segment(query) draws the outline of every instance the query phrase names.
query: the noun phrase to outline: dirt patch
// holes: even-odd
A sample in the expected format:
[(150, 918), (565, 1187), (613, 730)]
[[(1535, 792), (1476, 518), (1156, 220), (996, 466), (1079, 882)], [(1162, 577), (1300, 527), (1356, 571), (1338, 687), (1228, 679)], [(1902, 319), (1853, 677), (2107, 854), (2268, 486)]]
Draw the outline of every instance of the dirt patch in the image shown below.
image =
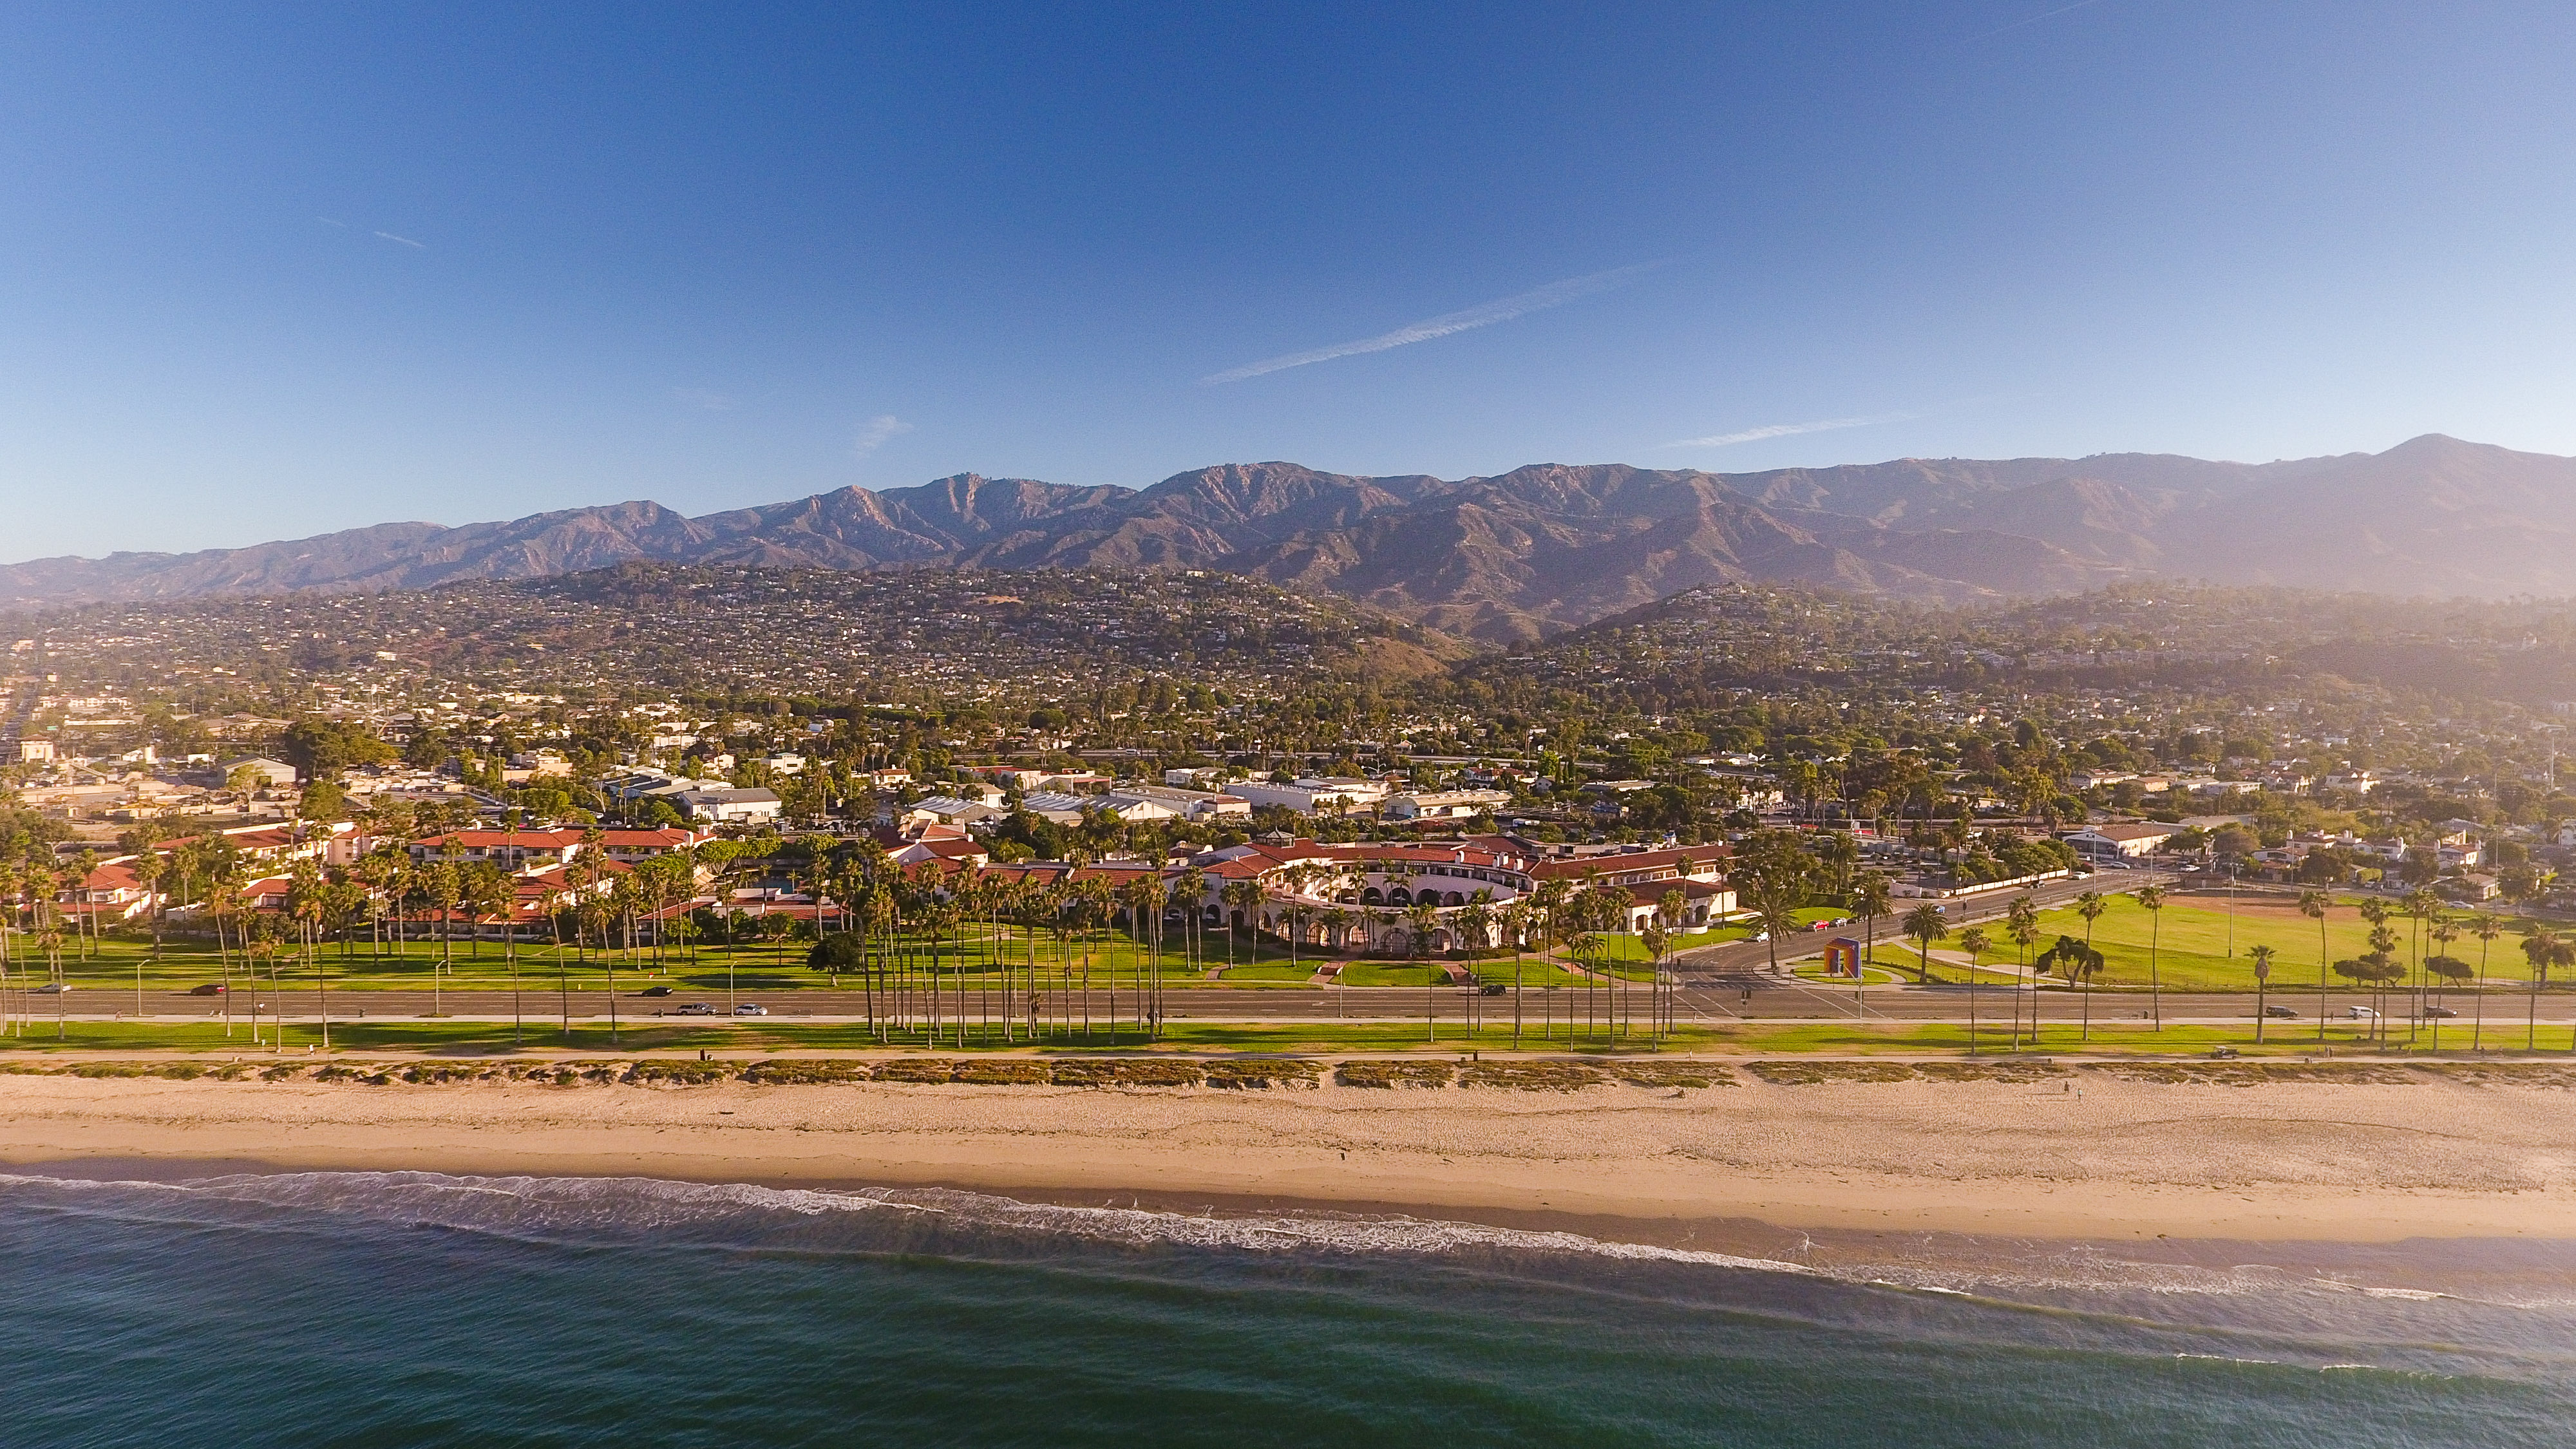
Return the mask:
[(1209, 1087), (1232, 1089), (1314, 1089), (1321, 1083), (1321, 1065), (1314, 1061), (1297, 1059), (1249, 1058), (1224, 1060), (1208, 1063), (1205, 1068), (1205, 1081)]
[(1757, 1061), (1746, 1064), (1745, 1069), (1763, 1081), (1776, 1085), (1807, 1085), (1864, 1082), (1900, 1082), (1914, 1079), (1912, 1066), (1897, 1063), (1837, 1061)]
[(1018, 1059), (968, 1060), (957, 1066), (952, 1078), (954, 1082), (976, 1085), (1046, 1085), (1053, 1079), (1049, 1063), (1040, 1060)]
[(874, 1080), (922, 1084), (946, 1083), (954, 1079), (957, 1063), (944, 1058), (900, 1058), (877, 1063), (874, 1070)]
[(2055, 1079), (2069, 1074), (2050, 1059), (1968, 1061), (1929, 1061), (1910, 1064), (1919, 1077), (1932, 1080), (2026, 1083)]
[(2576, 1066), (2537, 1062), (2462, 1062), (2458, 1063), (2425, 1063), (2414, 1068), (2437, 1079), (2483, 1085), (2513, 1085), (2576, 1090)]
[(1454, 1070), (1447, 1062), (1387, 1060), (1342, 1062), (1335, 1067), (1334, 1080), (1339, 1086), (1365, 1088), (1441, 1088), (1450, 1085)]
[(2375, 1062), (2210, 1062), (2132, 1063), (2087, 1063), (2084, 1070), (2126, 1081), (2186, 1083), (2248, 1087), (2281, 1082), (2388, 1085), (2420, 1083), (2428, 1079), (2407, 1064)]
[(1731, 1087), (1738, 1084), (1734, 1072), (1724, 1064), (1701, 1062), (1614, 1061), (1605, 1064), (1605, 1069), (1616, 1079), (1626, 1085), (1651, 1088), (1692, 1088)]
[(1482, 1087), (1537, 1091), (1570, 1091), (1601, 1084), (1609, 1080), (1608, 1074), (1593, 1065), (1576, 1062), (1479, 1062), (1464, 1067), (1459, 1074), (1459, 1085), (1467, 1087)]
[[(871, 1079), (872, 1071), (869, 1062), (853, 1059), (773, 1059), (756, 1063), (741, 1072), (742, 1079), (756, 1085), (824, 1085), (863, 1082)], [(938, 1073), (932, 1080), (946, 1081), (950, 1063), (936, 1062)], [(874, 1075), (882, 1075), (884, 1068), (896, 1063), (881, 1064)]]
[(1147, 1059), (1072, 1059), (1052, 1062), (1052, 1081), (1060, 1086), (1110, 1087), (1173, 1087), (1197, 1085), (1203, 1078), (1203, 1070), (1197, 1062)]
[(747, 1075), (736, 1062), (647, 1060), (634, 1063), (623, 1079), (630, 1085), (679, 1087), (718, 1084)]

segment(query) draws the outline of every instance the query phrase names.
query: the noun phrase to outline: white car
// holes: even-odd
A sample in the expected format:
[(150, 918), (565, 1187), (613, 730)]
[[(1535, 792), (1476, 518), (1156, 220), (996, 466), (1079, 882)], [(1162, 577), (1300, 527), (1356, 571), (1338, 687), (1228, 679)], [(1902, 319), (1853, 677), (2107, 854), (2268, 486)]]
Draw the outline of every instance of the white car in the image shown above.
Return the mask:
[(732, 1014), (738, 1017), (766, 1017), (769, 1013), (765, 1006), (752, 1003), (741, 1003), (734, 1006)]
[(2376, 1020), (2380, 1014), (2371, 1008), (2359, 1006), (2346, 1007), (2339, 1015), (2344, 1019), (2353, 1020)]

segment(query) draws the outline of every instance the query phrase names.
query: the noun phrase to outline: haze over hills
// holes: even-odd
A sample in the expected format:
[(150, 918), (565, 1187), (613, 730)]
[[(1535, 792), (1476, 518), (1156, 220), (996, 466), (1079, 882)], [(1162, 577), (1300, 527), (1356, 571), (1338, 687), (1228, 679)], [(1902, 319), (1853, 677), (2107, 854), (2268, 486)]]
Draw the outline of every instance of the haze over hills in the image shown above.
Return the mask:
[(420, 588), (457, 580), (544, 577), (633, 560), (858, 569), (911, 566), (1207, 568), (1356, 597), (1448, 632), (1494, 644), (1588, 623), (1688, 588), (1723, 582), (1802, 582), (1940, 601), (2069, 593), (2137, 573), (2403, 594), (2495, 596), (2576, 592), (2576, 461), (2426, 435), (2387, 451), (2251, 465), (2162, 455), (2106, 454), (2081, 459), (1919, 460), (1733, 475), (1608, 465), (1532, 465), (1490, 478), (1352, 477), (1282, 462), (1215, 465), (1137, 490), (961, 475), (884, 493), (858, 488), (692, 518), (644, 500), (459, 527), (398, 523), (240, 549), (48, 559), (0, 567), (0, 603), (20, 607), (232, 593)]

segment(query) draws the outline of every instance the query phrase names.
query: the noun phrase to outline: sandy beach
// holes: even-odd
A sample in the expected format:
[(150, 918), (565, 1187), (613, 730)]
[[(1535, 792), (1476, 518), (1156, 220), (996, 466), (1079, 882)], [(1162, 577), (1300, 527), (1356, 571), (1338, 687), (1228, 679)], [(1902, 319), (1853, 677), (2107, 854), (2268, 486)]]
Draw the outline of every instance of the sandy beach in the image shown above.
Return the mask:
[(2115, 1238), (2317, 1239), (2343, 1241), (2567, 1235), (2576, 1218), (2576, 1096), (2551, 1073), (2364, 1070), (2357, 1080), (2155, 1079), (2157, 1072), (2104, 1066), (1966, 1079), (1854, 1080), (1785, 1068), (1721, 1066), (1709, 1088), (1592, 1085), (1575, 1091), (1321, 1086), (1281, 1089), (1003, 1087), (872, 1082), (826, 1085), (441, 1084), (0, 1075), (0, 1161), (60, 1169), (91, 1159), (180, 1171), (191, 1164), (492, 1174), (623, 1175), (784, 1185), (940, 1185), (1026, 1195), (1394, 1208), (1454, 1216), (1584, 1220), (1641, 1239), (1688, 1239), (1690, 1224), (1743, 1219), (1796, 1228)]

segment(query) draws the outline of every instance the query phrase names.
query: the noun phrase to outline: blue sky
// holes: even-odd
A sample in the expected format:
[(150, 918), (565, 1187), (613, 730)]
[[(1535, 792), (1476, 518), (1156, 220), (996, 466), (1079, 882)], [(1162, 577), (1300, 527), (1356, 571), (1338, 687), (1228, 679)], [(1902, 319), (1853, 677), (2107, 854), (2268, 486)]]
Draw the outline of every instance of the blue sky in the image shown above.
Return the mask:
[(1954, 4), (1033, 7), (17, 5), (0, 25), (0, 557), (231, 545), (394, 519), (460, 522), (646, 496), (693, 514), (855, 484), (901, 487), (957, 471), (1134, 486), (1210, 462), (1289, 459), (1336, 471), (1468, 475), (1540, 460), (1745, 470), (1805, 462), (2146, 450), (2251, 459), (2382, 448), (2424, 431), (2576, 454), (2576, 268), (2568, 267), (2576, 6), (1964, 0)]

